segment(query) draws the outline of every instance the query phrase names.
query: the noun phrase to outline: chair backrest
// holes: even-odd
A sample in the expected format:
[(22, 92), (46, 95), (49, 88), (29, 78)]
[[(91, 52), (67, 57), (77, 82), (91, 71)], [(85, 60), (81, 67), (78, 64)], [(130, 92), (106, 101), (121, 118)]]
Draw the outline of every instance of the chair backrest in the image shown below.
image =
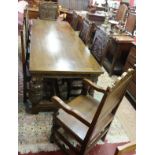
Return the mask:
[(42, 1), (41, 3), (40, 1), (39, 8), (39, 15), (40, 19), (45, 20), (56, 20), (58, 16), (58, 3), (57, 3), (50, 1)]
[(77, 30), (79, 20), (79, 16), (74, 10), (73, 13), (71, 24), (72, 27), (76, 32)]
[(120, 5), (120, 6), (116, 14), (115, 20), (118, 21), (124, 21), (125, 19), (126, 14), (128, 9), (127, 5), (124, 4)]
[(98, 107), (94, 117), (92, 121), (91, 126), (88, 131), (84, 141), (85, 141), (86, 145), (87, 146), (82, 146), (87, 152), (101, 137), (105, 136), (109, 129), (111, 123), (115, 115), (117, 109), (124, 96), (125, 93), (128, 85), (131, 80), (132, 80), (134, 72), (134, 69), (128, 69), (128, 72), (124, 72), (121, 77), (118, 78), (118, 79), (112, 87), (113, 88), (108, 87), (103, 97), (99, 106)]
[(136, 14), (132, 13), (129, 13), (127, 19), (125, 26), (125, 30), (130, 33), (133, 34), (134, 31), (136, 27)]
[(25, 37), (26, 39), (25, 32), (25, 25), (23, 25), (23, 31), (22, 29), (20, 33), (21, 37), (21, 52), (22, 64), (24, 65), (26, 62), (26, 41)]
[(98, 28), (96, 31), (93, 41), (91, 49), (91, 52), (96, 59), (99, 63), (100, 64), (102, 65), (103, 63), (104, 57), (106, 53), (108, 43), (109, 39), (108, 35), (107, 34), (107, 33), (102, 30)]
[(87, 42), (89, 42), (92, 29), (92, 23), (85, 19), (84, 18), (82, 25), (82, 27), (80, 31), (79, 36), (84, 43), (87, 44), (89, 43)]
[(30, 30), (29, 18), (28, 5), (27, 5), (24, 11), (24, 19), (23, 23), (24, 22), (23, 24), (25, 27), (24, 31), (25, 29), (25, 33), (26, 37), (25, 35), (26, 39), (26, 44), (28, 45), (29, 38)]

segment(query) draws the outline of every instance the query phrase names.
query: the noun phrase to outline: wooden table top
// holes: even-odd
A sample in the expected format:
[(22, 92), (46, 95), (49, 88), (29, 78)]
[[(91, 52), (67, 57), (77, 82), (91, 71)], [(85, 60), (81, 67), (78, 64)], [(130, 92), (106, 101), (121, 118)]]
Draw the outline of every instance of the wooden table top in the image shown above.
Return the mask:
[(30, 72), (35, 74), (39, 73), (56, 74), (64, 74), (62, 75), (71, 74), (96, 74), (98, 75), (104, 72), (102, 68), (97, 62), (88, 49), (84, 44), (79, 37), (67, 22), (57, 21), (48, 21), (44, 20), (34, 19), (33, 21), (31, 38), (30, 51)]

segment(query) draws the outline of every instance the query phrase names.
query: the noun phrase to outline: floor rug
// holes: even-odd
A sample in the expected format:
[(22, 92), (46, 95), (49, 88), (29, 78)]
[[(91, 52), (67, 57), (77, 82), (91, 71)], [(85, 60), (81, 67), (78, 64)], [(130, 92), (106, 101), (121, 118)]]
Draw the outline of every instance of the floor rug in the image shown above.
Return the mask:
[[(111, 143), (107, 143), (100, 145), (98, 144), (93, 147), (89, 152), (87, 155), (113, 155), (116, 150), (117, 146), (120, 146), (125, 144), (127, 143), (117, 143), (109, 144)], [(17, 155), (66, 155), (60, 150), (58, 151), (54, 151), (46, 152), (42, 151), (37, 153), (34, 153), (30, 152), (26, 154), (22, 154), (20, 153)]]

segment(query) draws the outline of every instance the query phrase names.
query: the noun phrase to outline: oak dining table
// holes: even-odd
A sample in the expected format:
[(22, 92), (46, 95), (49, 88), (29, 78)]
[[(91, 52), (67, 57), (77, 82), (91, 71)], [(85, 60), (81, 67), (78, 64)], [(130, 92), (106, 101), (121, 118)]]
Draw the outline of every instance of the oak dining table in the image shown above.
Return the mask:
[(43, 79), (46, 78), (56, 79), (61, 78), (87, 78), (97, 83), (98, 76), (104, 72), (102, 67), (98, 63), (91, 53), (86, 45), (82, 41), (72, 28), (68, 22), (64, 21), (52, 21), (36, 19), (33, 19), (32, 22), (30, 42), (30, 57), (29, 70), (32, 78), (31, 82), (30, 91), (30, 99), (34, 113), (38, 111), (42, 108), (47, 108), (53, 103), (42, 103), (38, 101), (41, 99), (42, 92), (42, 87)]

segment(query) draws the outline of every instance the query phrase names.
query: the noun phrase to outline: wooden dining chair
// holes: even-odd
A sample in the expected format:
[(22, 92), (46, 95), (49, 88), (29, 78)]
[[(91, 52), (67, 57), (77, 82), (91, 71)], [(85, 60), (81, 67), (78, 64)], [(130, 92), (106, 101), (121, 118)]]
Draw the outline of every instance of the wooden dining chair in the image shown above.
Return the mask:
[(39, 18), (43, 20), (56, 20), (58, 16), (58, 3), (57, 3), (50, 1), (41, 1), (39, 4)]
[[(50, 138), (51, 142), (56, 142), (67, 154), (74, 155), (85, 155), (92, 149), (99, 139), (104, 138), (109, 129), (114, 117), (118, 107), (124, 96), (127, 87), (133, 76), (134, 70), (130, 68), (127, 72), (123, 73), (121, 77), (119, 77), (113, 86), (109, 87), (105, 90), (93, 83), (89, 80), (85, 79), (83, 80), (84, 86), (83, 90), (82, 95), (72, 100), (67, 104), (58, 97), (56, 96), (52, 96), (52, 101), (59, 109), (53, 116), (53, 126), (51, 130), (51, 136)], [(103, 93), (103, 96), (100, 102), (88, 94), (90, 89), (94, 89), (99, 92)]]
[(79, 16), (74, 10), (73, 12), (71, 24), (71, 26), (76, 32), (78, 30)]
[(84, 19), (82, 25), (82, 27), (80, 31), (79, 36), (83, 42), (87, 45), (89, 43), (91, 36), (92, 33), (94, 28), (93, 29), (94, 24), (93, 23), (88, 21), (89, 20)]
[(125, 31), (130, 34), (133, 35), (133, 33), (136, 27), (136, 14), (132, 13), (129, 13), (126, 21), (125, 27)]
[(23, 23), (24, 21), (23, 25), (26, 27), (24, 28), (25, 30), (26, 44), (27, 48), (29, 46), (30, 40), (30, 28), (31, 30), (30, 26), (31, 28), (29, 17), (28, 7), (27, 5), (24, 11), (24, 19)]
[(102, 65), (104, 60), (105, 55), (107, 50), (108, 40), (109, 42), (109, 37), (105, 31), (99, 28), (96, 30), (96, 31), (92, 45), (91, 49), (90, 49), (92, 54), (96, 59), (100, 65)]
[(23, 75), (23, 102), (25, 103), (27, 101), (28, 97), (29, 83), (31, 79), (31, 76), (29, 70), (29, 62), (27, 56), (28, 58), (27, 52), (28, 54), (27, 49), (28, 51), (26, 44), (26, 37), (25, 30), (25, 26), (23, 26), (23, 30), (21, 30), (21, 53), (22, 59)]
[(122, 3), (119, 7), (119, 8), (116, 14), (115, 19), (117, 21), (125, 21), (125, 19), (128, 9), (127, 5), (123, 4)]

